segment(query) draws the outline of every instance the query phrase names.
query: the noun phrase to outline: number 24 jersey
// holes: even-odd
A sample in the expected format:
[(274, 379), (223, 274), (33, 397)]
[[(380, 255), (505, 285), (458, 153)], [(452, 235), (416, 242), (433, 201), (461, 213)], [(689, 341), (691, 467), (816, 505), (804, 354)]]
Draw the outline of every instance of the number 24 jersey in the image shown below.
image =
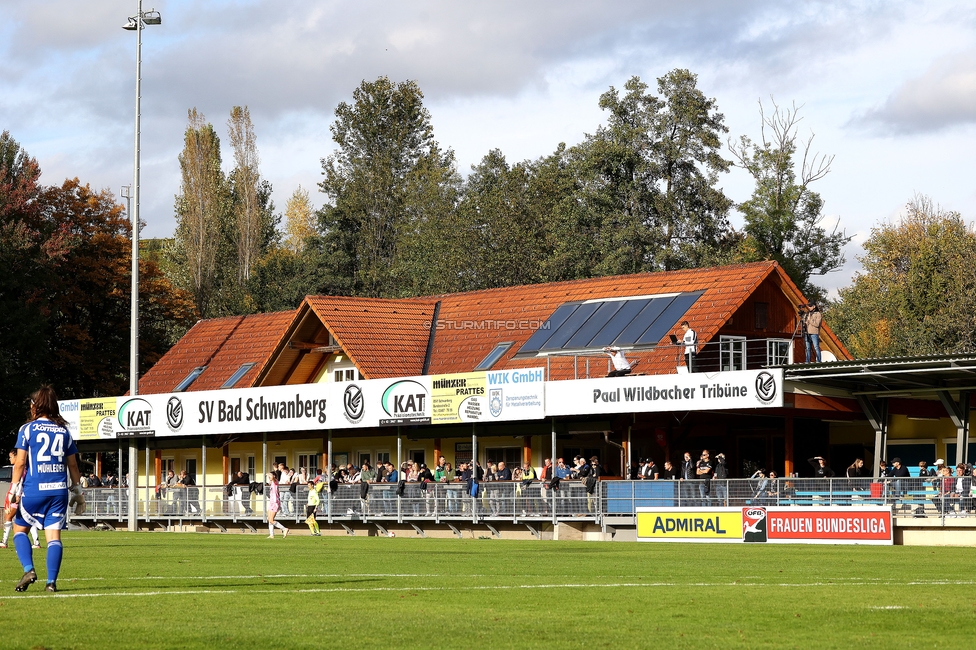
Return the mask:
[(27, 464), (23, 481), (23, 495), (28, 496), (42, 496), (68, 490), (68, 477), (66, 457), (77, 454), (77, 448), (69, 432), (63, 427), (43, 417), (21, 426), (18, 434), (16, 448), (26, 450), (28, 454)]

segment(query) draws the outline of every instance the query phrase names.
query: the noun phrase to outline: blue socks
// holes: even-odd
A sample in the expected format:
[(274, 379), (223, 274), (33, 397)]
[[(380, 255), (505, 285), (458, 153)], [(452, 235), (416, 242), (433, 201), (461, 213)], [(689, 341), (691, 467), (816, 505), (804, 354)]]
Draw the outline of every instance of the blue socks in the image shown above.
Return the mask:
[(14, 537), (14, 545), (18, 558), (22, 565), (25, 573), (33, 569), (34, 567), (32, 556), (32, 550), (30, 540), (26, 532), (15, 532)]
[(62, 560), (63, 550), (61, 540), (54, 540), (47, 543), (47, 557), (46, 561), (47, 573), (47, 583), (50, 584), (56, 582), (59, 573)]

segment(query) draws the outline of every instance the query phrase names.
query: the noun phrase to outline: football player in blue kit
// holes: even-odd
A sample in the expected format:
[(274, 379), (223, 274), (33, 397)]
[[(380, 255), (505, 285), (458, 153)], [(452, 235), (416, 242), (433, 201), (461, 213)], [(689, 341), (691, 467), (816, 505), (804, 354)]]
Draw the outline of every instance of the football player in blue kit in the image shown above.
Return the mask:
[(67, 429), (67, 424), (61, 416), (55, 391), (50, 386), (43, 386), (31, 395), (31, 421), (21, 427), (18, 433), (16, 445), (17, 455), (13, 470), (11, 503), (19, 505), (14, 520), (14, 546), (25, 573), (14, 590), (22, 592), (38, 579), (34, 567), (31, 544), (26, 532), (34, 525), (44, 530), (47, 542), (47, 580), (46, 591), (57, 592), (56, 582), (62, 559), (61, 531), (66, 525), (68, 508), (73, 506), (78, 514), (84, 511), (84, 499), (81, 490), (76, 446)]

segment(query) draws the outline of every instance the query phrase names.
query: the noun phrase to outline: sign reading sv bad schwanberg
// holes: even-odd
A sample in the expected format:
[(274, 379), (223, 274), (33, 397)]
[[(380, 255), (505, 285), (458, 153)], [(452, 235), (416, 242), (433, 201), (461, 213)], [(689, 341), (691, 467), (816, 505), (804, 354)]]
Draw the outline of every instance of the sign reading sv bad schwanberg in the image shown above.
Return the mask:
[(703, 373), (588, 379), (546, 382), (545, 410), (547, 416), (591, 414), (757, 408), (783, 407), (783, 370), (777, 369), (734, 371), (710, 374)]

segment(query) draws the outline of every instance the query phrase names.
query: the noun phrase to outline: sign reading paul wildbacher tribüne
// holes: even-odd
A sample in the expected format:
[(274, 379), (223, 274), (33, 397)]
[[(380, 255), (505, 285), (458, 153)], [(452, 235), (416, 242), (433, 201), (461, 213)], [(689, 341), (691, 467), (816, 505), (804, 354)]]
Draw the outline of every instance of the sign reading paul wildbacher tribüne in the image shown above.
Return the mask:
[(756, 408), (783, 407), (783, 370), (777, 369), (734, 371), (710, 374), (702, 373), (638, 376), (546, 382), (546, 416), (588, 414)]

